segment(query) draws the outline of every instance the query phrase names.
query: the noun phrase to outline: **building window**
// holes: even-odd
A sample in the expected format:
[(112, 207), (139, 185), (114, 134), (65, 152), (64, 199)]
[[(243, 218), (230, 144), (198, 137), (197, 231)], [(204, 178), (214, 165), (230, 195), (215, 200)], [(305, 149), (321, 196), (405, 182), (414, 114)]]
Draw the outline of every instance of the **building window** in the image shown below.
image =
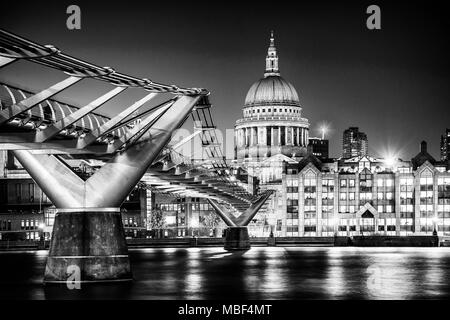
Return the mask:
[(437, 224), (437, 231), (441, 234), (445, 236), (450, 234), (450, 177), (438, 177), (438, 200), (437, 211), (438, 217)]
[(305, 176), (304, 183), (304, 206), (305, 218), (312, 218), (316, 216), (316, 203), (317, 199), (316, 188), (316, 176), (313, 174), (309, 174)]
[(34, 193), (35, 187), (34, 183), (29, 183), (28, 186), (28, 191), (29, 195), (28, 193), (29, 201), (30, 203), (34, 202)]
[(420, 220), (419, 218), (420, 231), (424, 233), (432, 233), (434, 229), (433, 221), (434, 215), (433, 183), (433, 176), (422, 176), (420, 179)]
[(400, 216), (404, 218), (412, 218), (412, 214), (414, 210), (414, 179), (411, 177), (402, 177), (399, 182), (400, 186)]
[(281, 231), (282, 227), (282, 220), (280, 219), (278, 219), (277, 222), (276, 230), (279, 231)]
[(16, 196), (17, 203), (21, 203), (22, 199), (22, 185), (19, 183), (18, 182), (15, 186)]
[(359, 187), (360, 195), (360, 205), (364, 205), (367, 202), (373, 205), (372, 198), (372, 185), (373, 177), (370, 171), (366, 167), (360, 174)]

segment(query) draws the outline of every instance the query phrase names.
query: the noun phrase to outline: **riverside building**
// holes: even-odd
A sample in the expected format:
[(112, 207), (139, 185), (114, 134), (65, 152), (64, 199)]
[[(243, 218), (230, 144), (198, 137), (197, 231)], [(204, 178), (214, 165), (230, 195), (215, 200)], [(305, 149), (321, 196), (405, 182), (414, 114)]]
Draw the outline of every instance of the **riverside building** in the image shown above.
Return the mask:
[[(442, 237), (450, 235), (450, 169), (446, 163), (435, 160), (427, 151), (426, 143), (422, 141), (420, 152), (410, 161), (377, 159), (369, 156), (360, 156), (348, 159), (344, 158), (322, 162), (312, 154), (299, 161), (292, 160), (284, 163), (281, 176), (278, 206), (272, 207), (278, 212), (269, 229), (273, 229), (276, 236), (327, 236), (392, 235), (396, 236), (437, 234)], [(258, 216), (250, 228), (254, 236), (268, 235), (257, 224), (258, 220), (266, 221), (266, 216)], [(266, 211), (261, 215), (268, 215)]]

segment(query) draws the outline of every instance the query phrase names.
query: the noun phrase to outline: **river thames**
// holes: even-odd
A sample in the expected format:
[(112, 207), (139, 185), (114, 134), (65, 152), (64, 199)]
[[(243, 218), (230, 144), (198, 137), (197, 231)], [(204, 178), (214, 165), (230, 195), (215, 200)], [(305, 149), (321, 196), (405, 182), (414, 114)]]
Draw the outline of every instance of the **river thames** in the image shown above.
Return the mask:
[(220, 248), (164, 248), (130, 249), (130, 255), (135, 282), (127, 284), (98, 284), (82, 285), (81, 290), (70, 290), (63, 286), (43, 286), (43, 275), (48, 251), (0, 252), (0, 299), (448, 299), (450, 295), (450, 248), (379, 248), (331, 247), (255, 247), (245, 252), (228, 252)]

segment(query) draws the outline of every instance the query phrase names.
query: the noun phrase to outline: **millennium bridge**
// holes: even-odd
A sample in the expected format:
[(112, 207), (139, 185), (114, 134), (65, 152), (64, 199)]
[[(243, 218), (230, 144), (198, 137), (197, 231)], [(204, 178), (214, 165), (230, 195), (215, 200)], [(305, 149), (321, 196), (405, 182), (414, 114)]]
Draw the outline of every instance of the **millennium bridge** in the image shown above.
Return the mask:
[[(0, 149), (11, 151), (24, 168), (57, 208), (44, 279), (46, 283), (66, 283), (68, 268), (76, 265), (81, 269), (81, 282), (102, 281), (127, 281), (133, 279), (119, 207), (137, 184), (182, 196), (205, 197), (226, 224), (225, 250), (244, 250), (250, 247), (247, 225), (271, 195), (271, 190), (256, 195), (249, 193), (243, 184), (233, 176), (222, 152), (211, 113), (210, 92), (202, 88), (183, 88), (121, 73), (110, 67), (102, 67), (69, 55), (50, 45), (42, 45), (0, 28), (0, 69), (17, 61), (24, 60), (64, 73), (66, 79), (35, 93), (5, 82), (0, 84)], [(111, 89), (86, 105), (76, 107), (51, 98), (85, 79), (92, 79), (106, 83)], [(142, 91), (142, 98), (129, 104), (112, 117), (100, 114), (96, 110), (127, 90)], [(85, 179), (78, 176), (64, 160), (73, 158), (102, 160), (102, 166), (92, 175)], [(198, 135), (201, 139), (202, 151), (206, 156), (205, 161), (194, 163), (177, 152), (176, 148)], [(194, 123), (194, 134), (177, 143), (172, 143), (172, 135), (190, 116)], [(154, 104), (155, 99), (163, 97), (165, 102)]]

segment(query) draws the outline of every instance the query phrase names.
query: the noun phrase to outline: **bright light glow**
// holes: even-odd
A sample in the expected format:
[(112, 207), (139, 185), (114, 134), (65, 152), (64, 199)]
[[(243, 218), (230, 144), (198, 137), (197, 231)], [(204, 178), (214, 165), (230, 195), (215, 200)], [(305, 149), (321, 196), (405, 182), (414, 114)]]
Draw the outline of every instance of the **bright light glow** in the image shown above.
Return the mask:
[(395, 167), (400, 164), (399, 161), (400, 163), (402, 157), (405, 153), (405, 147), (397, 144), (397, 143), (390, 141), (386, 141), (382, 147), (378, 149), (374, 150), (374, 154), (376, 154), (379, 158), (383, 159), (383, 162), (386, 167)]
[(330, 225), (334, 226), (338, 225), (339, 221), (338, 218), (333, 218), (329, 220), (330, 224)]
[(389, 156), (391, 155), (387, 156), (384, 160), (385, 164), (389, 167), (393, 167), (397, 161), (394, 156)]
[(325, 126), (323, 126), (320, 128), (322, 136), (322, 140), (326, 139), (325, 138), (325, 134), (327, 133), (328, 128)]
[(40, 223), (39, 225), (39, 229), (42, 230), (44, 230), (45, 226), (45, 224), (44, 223)]
[(171, 225), (176, 224), (176, 217), (174, 216), (166, 216), (165, 219), (166, 224)]
[(318, 126), (318, 131), (319, 131), (321, 135), (321, 139), (324, 140), (326, 135), (330, 133), (331, 129), (330, 130), (331, 126), (328, 122), (322, 121)]
[(195, 218), (195, 217), (191, 219), (189, 219), (189, 227), (192, 228), (198, 228), (199, 226), (199, 222), (198, 217), (196, 220)]

